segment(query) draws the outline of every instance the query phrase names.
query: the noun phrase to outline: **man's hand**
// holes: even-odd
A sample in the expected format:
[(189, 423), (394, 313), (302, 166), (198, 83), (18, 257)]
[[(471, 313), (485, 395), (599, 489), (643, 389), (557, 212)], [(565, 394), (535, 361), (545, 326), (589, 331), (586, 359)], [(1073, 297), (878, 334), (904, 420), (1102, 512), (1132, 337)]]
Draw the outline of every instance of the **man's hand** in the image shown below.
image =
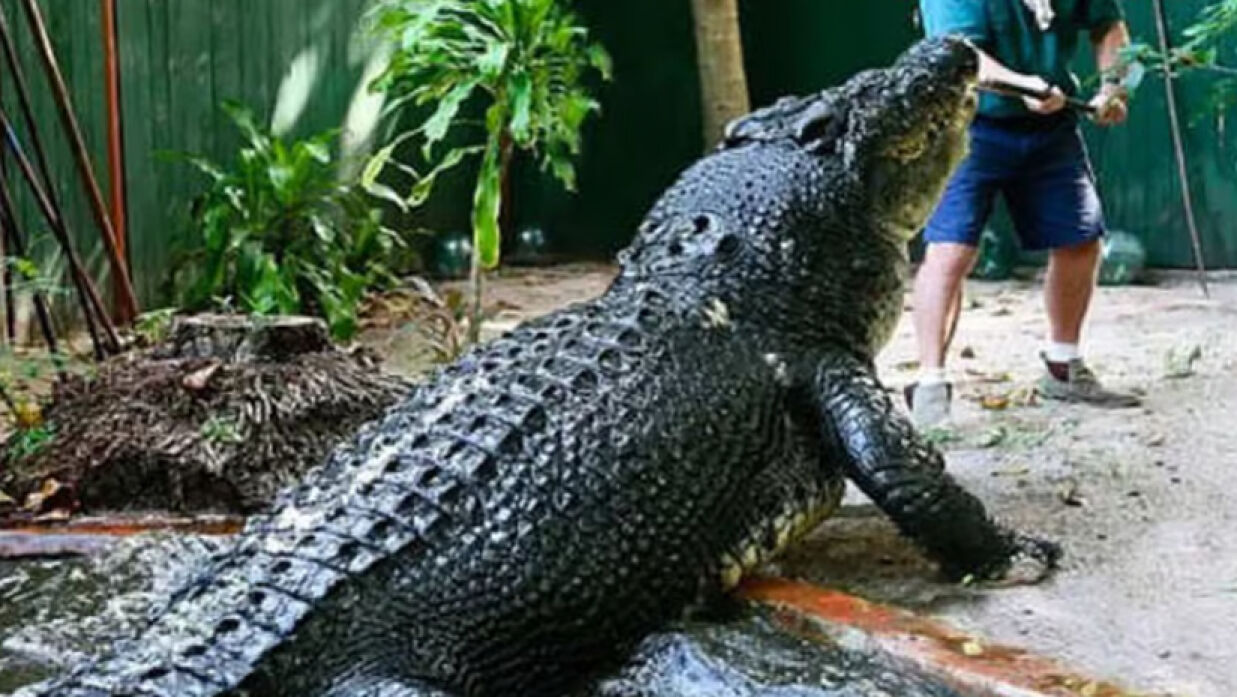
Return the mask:
[(1096, 110), (1092, 118), (1097, 125), (1104, 126), (1111, 126), (1123, 123), (1128, 118), (1128, 92), (1123, 88), (1116, 85), (1107, 85), (1090, 101)]
[(1036, 84), (1033, 88), (1039, 92), (1047, 92), (1049, 96), (1042, 100), (1029, 97), (1023, 97), (1023, 101), (1030, 111), (1043, 115), (1049, 115), (1057, 112), (1066, 107), (1067, 98), (1064, 92), (1060, 89), (1039, 78), (1034, 78)]

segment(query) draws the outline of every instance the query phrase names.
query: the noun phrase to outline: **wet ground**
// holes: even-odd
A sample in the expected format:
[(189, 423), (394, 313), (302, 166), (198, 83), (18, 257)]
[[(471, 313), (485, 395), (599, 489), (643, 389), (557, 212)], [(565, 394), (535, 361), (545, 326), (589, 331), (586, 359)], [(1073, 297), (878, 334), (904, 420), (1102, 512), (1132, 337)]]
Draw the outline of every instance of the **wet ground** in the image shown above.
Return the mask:
[[(931, 677), (877, 653), (842, 646), (805, 623), (795, 623), (792, 630), (774, 620), (772, 611), (743, 608), (727, 619), (681, 626), (647, 639), (625, 666), (575, 697), (891, 697), (964, 697)], [(72, 664), (130, 634), (170, 591), (183, 582), (192, 568), (221, 544), (218, 538), (158, 535), (129, 538), (105, 553), (93, 558), (0, 564), (0, 695), (53, 674), (58, 667)]]

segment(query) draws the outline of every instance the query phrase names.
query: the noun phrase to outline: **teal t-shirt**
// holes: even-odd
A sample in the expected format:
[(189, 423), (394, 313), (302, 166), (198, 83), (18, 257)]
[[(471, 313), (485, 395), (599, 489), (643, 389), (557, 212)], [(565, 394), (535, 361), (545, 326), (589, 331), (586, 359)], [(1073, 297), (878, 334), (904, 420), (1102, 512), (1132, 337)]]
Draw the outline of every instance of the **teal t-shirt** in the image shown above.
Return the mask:
[[(1016, 72), (1039, 76), (1071, 95), (1079, 91), (1079, 82), (1069, 67), (1080, 44), (1080, 34), (1104, 28), (1124, 17), (1118, 0), (1053, 0), (1055, 18), (1047, 31), (1041, 31), (1033, 14), (1022, 0), (919, 0), (924, 30), (929, 37), (959, 33), (969, 38), (998, 61)], [(984, 93), (981, 98), (979, 112), (986, 116), (1000, 118), (1030, 114), (1021, 99)]]

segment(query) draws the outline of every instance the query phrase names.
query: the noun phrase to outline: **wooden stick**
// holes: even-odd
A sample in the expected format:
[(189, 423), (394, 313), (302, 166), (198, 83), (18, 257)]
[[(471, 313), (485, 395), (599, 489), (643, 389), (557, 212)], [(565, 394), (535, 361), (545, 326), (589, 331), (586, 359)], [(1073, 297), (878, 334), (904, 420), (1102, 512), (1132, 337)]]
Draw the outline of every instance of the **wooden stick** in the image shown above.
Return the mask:
[(1174, 78), (1168, 57), (1171, 48), (1168, 34), (1167, 17), (1162, 0), (1153, 0), (1156, 17), (1157, 31), (1160, 51), (1164, 58), (1163, 68), (1166, 97), (1172, 140), (1182, 194), (1183, 204), (1187, 226), (1190, 234), (1198, 281), (1204, 296), (1210, 298), (1200, 234), (1197, 227), (1194, 211), (1186, 157), (1182, 138), (1174, 86)]
[[(117, 13), (116, 0), (100, 0), (105, 58), (104, 82), (106, 87), (108, 168), (110, 185), (110, 208), (119, 255), (127, 261), (127, 215), (125, 197), (123, 130), (121, 111), (119, 52), (117, 33)], [(117, 307), (123, 303), (123, 292), (118, 283), (113, 282), (113, 293)]]
[[(0, 171), (0, 225), (14, 257), (23, 257), (26, 253), (15, 215), (16, 211), (8, 191), (7, 177)], [(36, 288), (32, 294), (37, 318), (48, 350), (54, 355), (59, 353), (58, 344), (46, 302), (41, 291)], [(60, 364), (56, 361), (57, 371), (60, 372)]]
[(65, 81), (56, 60), (52, 44), (36, 0), (23, 0), (28, 22), (49, 80), (61, 120), (70, 137), (74, 159), (88, 194), (92, 212), (100, 231), (111, 266), (111, 271), (117, 282), (122, 301), (118, 311), (123, 322), (129, 322), (139, 314), (138, 304), (126, 263), (121, 255), (115, 231), (107, 211), (80, 128), (75, 115)]
[[(15, 44), (4, 13), (0, 11), (0, 45), (12, 79), (19, 107), (23, 117), (42, 180), (43, 191), (58, 217), (63, 218), (62, 210), (49, 163), (31, 104), (28, 87), (16, 53)], [(84, 316), (98, 356), (101, 349), (97, 340), (97, 327), (88, 307), (83, 307)], [(96, 292), (90, 299), (95, 312), (101, 317), (105, 327), (110, 324), (107, 312)], [(90, 284), (89, 278), (79, 261), (70, 272), (85, 279)], [(8, 277), (7, 289), (12, 290), (11, 269), (6, 269)], [(72, 261), (76, 261), (72, 248), (66, 250), (66, 256)], [(14, 314), (12, 298), (7, 299), (10, 314)], [(81, 292), (81, 286), (75, 276), (74, 284)], [(0, 147), (0, 159), (4, 158), (5, 148)], [(119, 349), (118, 340), (114, 348)], [(114, 335), (114, 326), (111, 331)]]
[(15, 133), (4, 109), (0, 105), (0, 130), (3, 134), (4, 143), (13, 155), (34, 196), (40, 210), (65, 254), (70, 266), (70, 276), (80, 296), (83, 313), (94, 340), (96, 356), (106, 357), (107, 351), (99, 340), (94, 327), (93, 309), (102, 324), (110, 349), (118, 354), (121, 345), (116, 330), (109, 317), (93, 283), (87, 274), (74, 248), (62, 215), (47, 197), (32, 166), (17, 142)]

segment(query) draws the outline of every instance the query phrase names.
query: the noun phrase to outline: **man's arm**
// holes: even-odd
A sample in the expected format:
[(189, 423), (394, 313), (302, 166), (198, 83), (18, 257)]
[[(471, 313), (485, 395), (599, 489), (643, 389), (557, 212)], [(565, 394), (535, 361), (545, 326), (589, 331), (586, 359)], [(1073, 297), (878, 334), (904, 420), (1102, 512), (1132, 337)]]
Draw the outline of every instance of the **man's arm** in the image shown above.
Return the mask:
[(1041, 77), (1017, 72), (1005, 66), (982, 50), (977, 48), (980, 59), (978, 78), (980, 82), (994, 82), (1007, 84), (1036, 92), (1048, 92), (1051, 96), (1045, 100), (1023, 97), (1024, 102), (1031, 111), (1045, 115), (1055, 113), (1066, 106), (1066, 96), (1063, 91), (1049, 83)]
[(1130, 44), (1130, 36), (1128, 27), (1124, 21), (1119, 20), (1091, 30), (1091, 40), (1094, 48), (1097, 67), (1102, 77), (1102, 87), (1092, 102), (1098, 108), (1094, 119), (1097, 124), (1105, 126), (1119, 124), (1125, 121), (1128, 115), (1128, 91), (1123, 84), (1125, 68), (1121, 65), (1120, 52)]

